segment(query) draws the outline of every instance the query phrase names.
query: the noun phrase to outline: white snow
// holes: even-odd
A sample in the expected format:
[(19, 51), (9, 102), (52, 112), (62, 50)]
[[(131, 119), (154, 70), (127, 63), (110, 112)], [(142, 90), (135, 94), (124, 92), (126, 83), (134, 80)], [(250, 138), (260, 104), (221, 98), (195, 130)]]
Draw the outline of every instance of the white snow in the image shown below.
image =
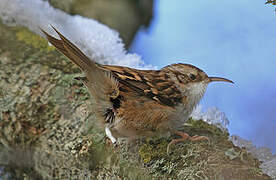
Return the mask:
[(105, 64), (122, 65), (137, 68), (147, 69), (153, 67), (145, 64), (137, 54), (132, 54), (126, 53), (122, 40), (117, 32), (102, 24), (94, 20), (77, 15), (72, 16), (58, 9), (53, 8), (47, 1), (37, 0), (0, 0), (0, 17), (5, 24), (12, 26), (18, 25), (27, 27), (32, 31), (38, 34), (42, 35), (39, 26), (51, 34), (57, 37), (55, 33), (50, 26), (51, 24), (55, 27), (69, 39), (73, 42), (92, 59), (98, 62)]
[(275, 180), (276, 178), (276, 167), (275, 169), (276, 165), (276, 158), (274, 158), (269, 161), (267, 161), (261, 164), (261, 167), (264, 173), (268, 174), (271, 178)]
[(228, 124), (229, 126), (229, 121), (224, 112), (219, 111), (216, 107), (209, 108), (206, 112), (202, 112), (202, 106), (200, 105), (198, 105), (194, 110), (191, 115), (192, 118), (196, 120), (202, 120), (208, 123), (209, 124), (215, 125), (219, 128), (224, 131), (228, 131), (227, 128)]
[(276, 155), (273, 155), (270, 150), (270, 149), (265, 147), (261, 147), (257, 148), (256, 146), (251, 143), (253, 142), (244, 139), (238, 136), (234, 135), (233, 134), (230, 138), (230, 139), (233, 143), (233, 144), (242, 148), (243, 147), (255, 157), (259, 159), (262, 162), (261, 167), (264, 173), (268, 174), (272, 179), (276, 179)]

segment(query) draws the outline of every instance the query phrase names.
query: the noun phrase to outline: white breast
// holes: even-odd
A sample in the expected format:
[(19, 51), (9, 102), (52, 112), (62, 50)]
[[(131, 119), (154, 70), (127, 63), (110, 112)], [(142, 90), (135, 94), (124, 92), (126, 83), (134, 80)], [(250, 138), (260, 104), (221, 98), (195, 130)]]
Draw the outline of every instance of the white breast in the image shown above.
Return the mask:
[(181, 91), (183, 92), (183, 96), (186, 96), (187, 98), (186, 104), (179, 104), (176, 108), (176, 113), (174, 117), (172, 119), (172, 124), (171, 122), (172, 128), (178, 128), (180, 127), (187, 121), (191, 114), (193, 110), (199, 102), (203, 96), (206, 90), (207, 84), (205, 83), (194, 83), (187, 87), (186, 87), (185, 91)]

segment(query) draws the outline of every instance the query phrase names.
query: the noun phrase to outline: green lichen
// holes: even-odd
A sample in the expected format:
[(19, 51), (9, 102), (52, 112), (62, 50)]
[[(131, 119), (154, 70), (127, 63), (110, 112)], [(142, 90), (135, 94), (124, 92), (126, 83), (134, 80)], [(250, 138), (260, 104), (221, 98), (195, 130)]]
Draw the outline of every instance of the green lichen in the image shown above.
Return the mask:
[[(203, 121), (196, 121), (190, 118), (188, 122), (183, 128), (184, 131), (191, 135), (197, 135), (209, 137), (211, 144), (206, 141), (191, 142), (189, 141), (183, 142), (172, 146), (170, 155), (167, 155), (166, 148), (171, 139), (163, 138), (157, 140), (145, 141), (139, 148), (139, 155), (144, 165), (152, 175), (159, 178), (163, 177), (177, 179), (220, 179), (224, 178), (243, 179), (246, 177), (250, 177), (252, 179), (270, 179), (261, 172), (258, 161), (243, 150), (233, 145), (228, 139), (228, 133), (220, 130), (220, 129), (213, 125), (208, 124)], [(172, 136), (173, 139), (180, 138), (176, 136)], [(243, 168), (236, 168), (241, 167)]]
[(30, 45), (35, 48), (49, 52), (54, 50), (56, 49), (52, 46), (49, 46), (47, 41), (43, 38), (31, 32), (25, 28), (22, 28), (22, 29), (17, 32), (16, 31), (16, 36), (19, 41), (22, 41), (27, 44)]
[[(150, 166), (150, 173), (155, 176), (170, 175), (176, 175), (179, 170), (182, 169), (182, 176), (188, 176), (198, 173), (199, 169), (194, 161), (201, 156), (196, 150), (196, 148), (192, 146), (188, 143), (180, 145), (180, 149), (178, 144), (177, 147), (173, 148), (173, 154), (167, 156), (167, 147), (168, 143), (167, 139), (163, 138), (158, 141), (151, 141), (142, 145), (139, 149), (139, 154), (143, 161), (146, 166)], [(203, 164), (205, 163), (200, 162)], [(185, 170), (184, 172), (183, 167)]]
[(233, 148), (231, 148), (229, 149), (226, 151), (225, 150), (225, 155), (229, 157), (230, 160), (232, 160), (238, 157), (240, 157), (241, 152), (234, 151), (236, 150)]
[(0, 87), (0, 98), (3, 98), (4, 96), (4, 92), (3, 88)]
[(213, 125), (207, 123), (201, 120), (196, 121), (191, 118), (186, 122), (185, 127), (187, 129), (192, 129), (192, 130), (194, 133), (209, 134), (220, 136), (222, 136), (224, 137), (229, 135), (228, 132), (225, 132), (223, 131), (219, 128)]
[(139, 149), (139, 154), (141, 157), (144, 163), (148, 163), (152, 160), (157, 158), (161, 156), (165, 156), (168, 143), (166, 139), (162, 138), (154, 142), (153, 140), (148, 141), (148, 142), (143, 144)]

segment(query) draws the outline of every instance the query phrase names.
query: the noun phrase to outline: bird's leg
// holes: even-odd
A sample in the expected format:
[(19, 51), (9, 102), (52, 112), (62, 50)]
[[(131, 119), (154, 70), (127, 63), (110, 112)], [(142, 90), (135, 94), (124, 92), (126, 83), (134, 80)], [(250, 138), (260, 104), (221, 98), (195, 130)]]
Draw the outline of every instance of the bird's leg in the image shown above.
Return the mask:
[(170, 150), (170, 146), (179, 142), (183, 142), (187, 140), (193, 141), (197, 141), (206, 140), (209, 142), (210, 142), (209, 138), (205, 136), (200, 136), (196, 135), (191, 137), (190, 135), (184, 132), (180, 131), (173, 130), (172, 132), (177, 135), (181, 136), (181, 138), (177, 139), (172, 139), (172, 141), (168, 144), (167, 149), (167, 154), (169, 155)]
[(107, 127), (105, 127), (106, 136), (110, 139), (113, 144), (116, 144), (117, 140), (115, 137), (114, 138), (109, 128)]

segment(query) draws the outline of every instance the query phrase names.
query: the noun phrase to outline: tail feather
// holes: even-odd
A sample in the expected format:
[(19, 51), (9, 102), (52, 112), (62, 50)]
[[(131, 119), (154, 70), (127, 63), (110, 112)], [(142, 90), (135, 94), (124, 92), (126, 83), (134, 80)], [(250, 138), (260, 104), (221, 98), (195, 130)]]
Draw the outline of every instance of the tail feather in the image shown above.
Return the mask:
[(55, 28), (52, 25), (52, 27), (56, 32), (59, 36), (60, 37), (64, 47), (67, 51), (69, 54), (69, 59), (70, 59), (77, 62), (79, 67), (84, 71), (88, 71), (92, 69), (94, 70), (98, 68), (94, 62), (92, 61), (81, 51), (65, 37)]
[(53, 37), (43, 30), (41, 30), (45, 35), (49, 42), (54, 46), (67, 57), (82, 70), (85, 74), (86, 79), (83, 81), (94, 98), (97, 104), (100, 104), (99, 109), (105, 108), (112, 106), (110, 99), (111, 94), (115, 91), (118, 91), (118, 83), (109, 70), (104, 69), (91, 60), (78, 48), (65, 37), (56, 29), (52, 27), (60, 37), (60, 40)]
[[(45, 35), (48, 41), (54, 46), (67, 57), (83, 71), (87, 71), (89, 68), (90, 70), (89, 65), (93, 63), (88, 62), (92, 60), (90, 60), (74, 45), (66, 38), (59, 32), (53, 27), (53, 28), (58, 34), (61, 39), (61, 40), (55, 38), (42, 29), (41, 30)], [(77, 60), (77, 59), (81, 58), (82, 59), (81, 61)], [(72, 48), (74, 51), (74, 53), (71, 52)], [(75, 56), (79, 56), (80, 57), (75, 57)], [(71, 44), (73, 45), (70, 45)]]

